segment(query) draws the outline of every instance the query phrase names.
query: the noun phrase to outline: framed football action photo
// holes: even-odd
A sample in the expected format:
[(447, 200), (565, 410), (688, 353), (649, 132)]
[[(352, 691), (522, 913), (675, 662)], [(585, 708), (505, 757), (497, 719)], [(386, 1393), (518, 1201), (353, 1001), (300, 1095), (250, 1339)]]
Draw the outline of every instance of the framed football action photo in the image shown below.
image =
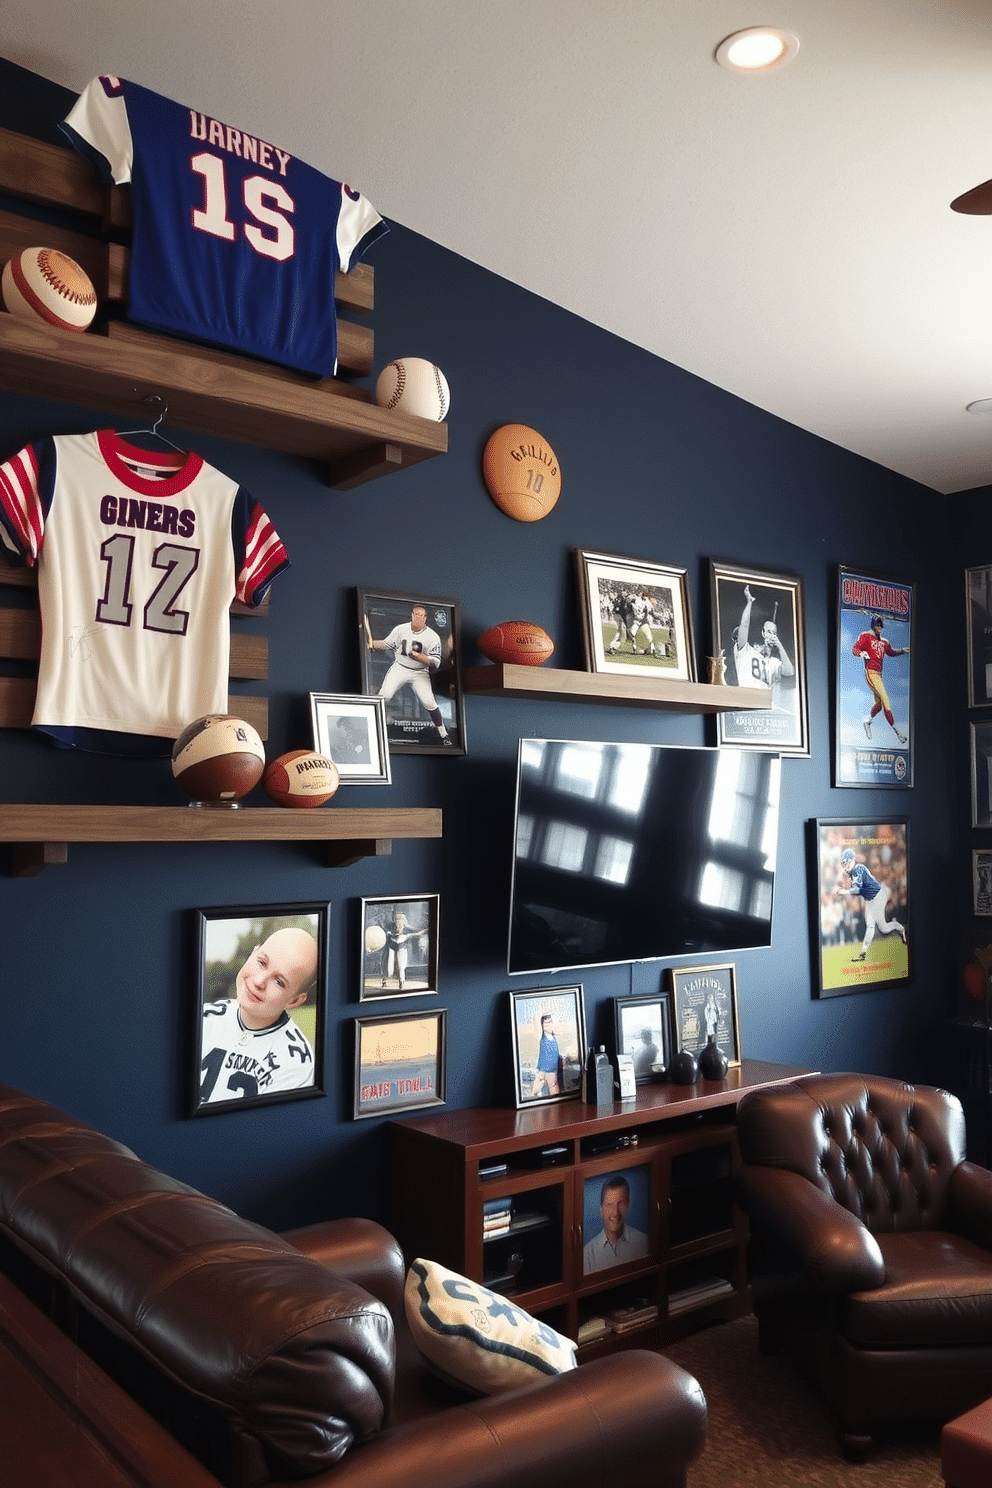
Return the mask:
[(663, 677), (673, 680), (696, 681), (687, 574), (686, 568), (576, 550), (577, 578), (582, 616), (586, 667), (590, 672)]
[(716, 713), (717, 745), (772, 751), (785, 755), (805, 756), (810, 754), (808, 715), (803, 581), (799, 575), (758, 570), (710, 559), (711, 612), (714, 656), (723, 663), (726, 685), (766, 690), (771, 695), (769, 708), (733, 708)]
[(740, 1066), (741, 1060), (736, 974), (733, 962), (669, 969), (675, 1019), (676, 1041), (679, 1049), (692, 1053), (697, 1059), (712, 1035), (720, 1052), (726, 1057), (729, 1067)]
[(907, 820), (817, 820), (809, 824), (810, 927), (815, 973), (814, 996), (831, 997), (909, 982), (911, 967), (909, 927), (910, 886), (908, 841), (909, 829)]
[(322, 903), (197, 910), (196, 915), (198, 978), (194, 1023), (191, 1115), (201, 1115), (323, 1095), (324, 1018), (326, 1003), (327, 935), (330, 905)]
[(968, 706), (973, 707), (992, 707), (992, 565), (982, 565), (965, 569), (966, 632), (968, 665)]
[(462, 754), (466, 751), (463, 695), (460, 674), (460, 610), (456, 601), (411, 593), (403, 594), (361, 588), (357, 589), (360, 664), (363, 694), (383, 699), (389, 750), (394, 753)]
[(628, 1055), (632, 1058), (635, 1082), (640, 1084), (663, 1078), (671, 1059), (671, 1018), (669, 993), (614, 998), (616, 1029), (616, 1051), (618, 1055)]
[(353, 1118), (358, 1119), (402, 1113), (444, 1103), (446, 1084), (446, 1008), (425, 1012), (412, 1012), (362, 1017), (355, 1020), (355, 1034)]
[(837, 666), (835, 733), (835, 786), (907, 788), (913, 786), (913, 679), (911, 646), (914, 617), (914, 584), (840, 567), (838, 575)]
[(439, 894), (368, 898), (361, 900), (361, 967), (360, 1000), (408, 997), (435, 994), (438, 989), (438, 948)]
[(509, 993), (516, 1107), (578, 1099), (581, 1095), (582, 1073), (586, 1053), (584, 1023), (583, 989), (580, 985)]
[(385, 706), (383, 698), (310, 692), (312, 732), (315, 750), (334, 761), (342, 785), (389, 785), (391, 781), (390, 755), (386, 731)]

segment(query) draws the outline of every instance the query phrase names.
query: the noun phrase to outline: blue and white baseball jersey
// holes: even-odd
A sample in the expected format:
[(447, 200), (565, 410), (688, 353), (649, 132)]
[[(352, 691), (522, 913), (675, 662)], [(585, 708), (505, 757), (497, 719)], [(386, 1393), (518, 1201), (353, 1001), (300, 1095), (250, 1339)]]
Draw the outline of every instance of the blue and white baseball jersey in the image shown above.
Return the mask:
[(19, 562), (37, 567), (43, 638), (33, 724), (64, 745), (118, 753), (165, 754), (186, 725), (206, 713), (227, 713), (230, 642), (229, 609), (234, 598), (257, 607), (275, 575), (290, 565), (286, 551), (265, 512), (243, 487), (192, 453), (147, 452), (128, 445), (109, 429), (83, 435), (51, 436), (25, 448), (0, 467), (0, 536)]
[(107, 75), (90, 81), (60, 127), (75, 148), (89, 159), (101, 180), (132, 184), (133, 238), (129, 282), (129, 317), (140, 324), (220, 345), (324, 377), (335, 374), (337, 338), (334, 292), (336, 270), (347, 271), (388, 228), (365, 197), (274, 146), (133, 83)]
[(202, 1028), (200, 1100), (206, 1103), (264, 1095), (307, 1087), (314, 1083), (315, 1071), (313, 1053), (310, 1042), (285, 1010), (274, 1024), (259, 1030), (247, 1029), (241, 1021), (237, 1000), (233, 999), (205, 1004)]
[(880, 893), (881, 885), (864, 863), (857, 863), (848, 871), (852, 882), (852, 890), (867, 902), (872, 900)]

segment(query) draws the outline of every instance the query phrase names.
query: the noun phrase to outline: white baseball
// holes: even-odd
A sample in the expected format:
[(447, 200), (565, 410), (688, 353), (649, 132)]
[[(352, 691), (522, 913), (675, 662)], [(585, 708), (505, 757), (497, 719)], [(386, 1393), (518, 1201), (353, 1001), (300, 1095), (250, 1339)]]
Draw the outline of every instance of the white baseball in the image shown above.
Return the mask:
[(375, 389), (375, 401), (381, 407), (401, 411), (434, 421), (444, 421), (450, 407), (450, 395), (447, 382), (439, 367), (426, 359), (410, 357), (392, 361), (380, 372)]
[(8, 312), (21, 318), (43, 322), (66, 330), (83, 331), (92, 323), (97, 307), (97, 297), (91, 280), (75, 261), (57, 250), (45, 247), (37, 247), (24, 250), (4, 266), (0, 286), (4, 304)]

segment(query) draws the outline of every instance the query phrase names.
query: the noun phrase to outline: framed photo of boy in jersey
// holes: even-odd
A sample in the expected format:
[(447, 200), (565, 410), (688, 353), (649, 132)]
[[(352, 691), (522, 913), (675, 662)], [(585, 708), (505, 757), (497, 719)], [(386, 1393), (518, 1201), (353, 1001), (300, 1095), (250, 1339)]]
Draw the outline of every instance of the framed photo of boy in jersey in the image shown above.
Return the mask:
[(836, 685), (834, 786), (911, 788), (914, 774), (912, 641), (915, 587), (912, 583), (841, 567), (838, 571), (837, 677)]
[(815, 974), (814, 996), (825, 998), (907, 983), (911, 977), (910, 898), (908, 820), (854, 820), (820, 819), (809, 822), (809, 848), (810, 926)]
[(383, 699), (390, 753), (465, 754), (466, 748), (463, 698), (460, 669), (460, 606), (452, 599), (426, 596), (419, 592), (399, 593), (357, 588), (359, 643), (362, 693)]
[(686, 568), (578, 550), (575, 555), (582, 618), (586, 667), (589, 672), (694, 682), (696, 677), (687, 573)]
[(718, 746), (770, 751), (792, 756), (810, 755), (803, 580), (796, 574), (762, 571), (710, 559), (713, 656), (728, 686), (756, 690), (770, 698), (768, 707), (733, 707), (715, 713)]
[(509, 993), (514, 1074), (515, 1103), (518, 1108), (580, 1099), (582, 1074), (586, 1055), (583, 994), (582, 985), (575, 985)]
[(204, 1115), (323, 1095), (324, 1022), (327, 990), (327, 941), (330, 905), (325, 902), (197, 910), (195, 923), (198, 966), (198, 995), (194, 1010), (191, 1115)]

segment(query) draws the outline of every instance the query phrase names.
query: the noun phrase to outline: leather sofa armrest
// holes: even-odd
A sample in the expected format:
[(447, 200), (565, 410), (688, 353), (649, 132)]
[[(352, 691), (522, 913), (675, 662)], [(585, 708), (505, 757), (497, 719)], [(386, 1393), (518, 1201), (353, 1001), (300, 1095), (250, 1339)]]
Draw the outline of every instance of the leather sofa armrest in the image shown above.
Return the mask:
[(948, 1193), (950, 1227), (975, 1243), (992, 1250), (992, 1172), (969, 1161), (963, 1161), (955, 1169), (950, 1178)]
[(349, 1218), (321, 1222), (284, 1232), (282, 1238), (338, 1275), (361, 1287), (386, 1305), (394, 1319), (403, 1315), (403, 1298), (406, 1270), (402, 1252), (397, 1241), (381, 1224), (365, 1218)]
[(739, 1196), (742, 1206), (756, 1220), (764, 1224), (791, 1248), (814, 1285), (823, 1292), (834, 1293), (875, 1289), (884, 1283), (885, 1270), (881, 1252), (873, 1235), (855, 1215), (796, 1172), (747, 1165), (739, 1177)]
[(332, 1471), (307, 1480), (309, 1488), (410, 1488), (410, 1484), (430, 1484), (432, 1488), (493, 1488), (494, 1483), (595, 1483), (598, 1488), (628, 1488), (644, 1479), (645, 1463), (651, 1464), (653, 1488), (672, 1488), (685, 1484), (687, 1468), (702, 1450), (706, 1431), (706, 1401), (696, 1379), (660, 1354), (634, 1350), (593, 1361), (566, 1373), (519, 1390), (466, 1403), (381, 1433), (349, 1451)]

